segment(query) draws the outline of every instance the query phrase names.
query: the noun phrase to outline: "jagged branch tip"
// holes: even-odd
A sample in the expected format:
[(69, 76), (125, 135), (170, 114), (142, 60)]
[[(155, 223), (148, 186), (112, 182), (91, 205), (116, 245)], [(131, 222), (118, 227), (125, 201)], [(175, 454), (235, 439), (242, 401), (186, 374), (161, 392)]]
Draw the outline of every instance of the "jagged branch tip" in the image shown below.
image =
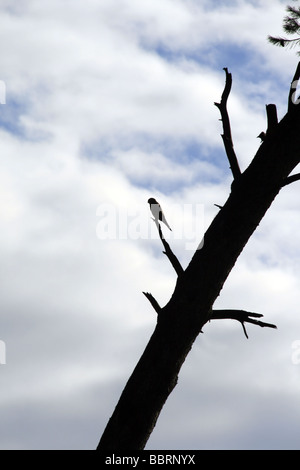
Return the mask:
[(158, 314), (160, 313), (161, 309), (160, 305), (158, 303), (151, 293), (146, 292), (142, 292), (149, 301), (154, 309), (157, 313)]

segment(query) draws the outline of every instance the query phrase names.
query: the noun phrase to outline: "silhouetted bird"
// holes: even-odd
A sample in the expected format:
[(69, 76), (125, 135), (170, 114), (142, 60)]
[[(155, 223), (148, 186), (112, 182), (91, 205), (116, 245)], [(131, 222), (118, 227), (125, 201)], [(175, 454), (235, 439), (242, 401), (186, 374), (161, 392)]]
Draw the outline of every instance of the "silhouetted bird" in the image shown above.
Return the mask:
[(172, 230), (167, 222), (160, 205), (154, 198), (147, 199), (150, 206), (150, 209), (153, 215), (155, 220), (158, 221), (163, 222), (172, 232)]
[(261, 143), (262, 142), (265, 140), (266, 136), (265, 132), (262, 132), (256, 137), (261, 139)]

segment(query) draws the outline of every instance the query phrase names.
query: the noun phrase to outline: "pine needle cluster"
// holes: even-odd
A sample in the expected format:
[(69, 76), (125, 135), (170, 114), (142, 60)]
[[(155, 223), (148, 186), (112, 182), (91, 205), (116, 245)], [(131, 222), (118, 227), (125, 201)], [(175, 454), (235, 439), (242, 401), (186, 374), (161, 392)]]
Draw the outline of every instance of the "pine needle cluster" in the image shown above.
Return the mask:
[[(288, 14), (284, 17), (283, 24), (283, 30), (289, 35), (295, 34), (298, 36), (295, 38), (289, 39), (281, 37), (274, 37), (269, 35), (268, 38), (269, 42), (275, 45), (283, 47), (287, 46), (290, 47), (294, 47), (300, 45), (300, 6), (296, 7), (288, 5), (286, 8)], [(300, 56), (300, 51), (296, 53)]]

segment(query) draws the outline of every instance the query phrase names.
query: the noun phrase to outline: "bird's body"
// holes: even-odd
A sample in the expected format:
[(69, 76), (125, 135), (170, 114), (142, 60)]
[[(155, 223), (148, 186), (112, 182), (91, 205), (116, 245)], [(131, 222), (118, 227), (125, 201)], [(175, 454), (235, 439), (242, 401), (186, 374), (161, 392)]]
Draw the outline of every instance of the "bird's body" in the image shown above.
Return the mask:
[(262, 132), (256, 137), (261, 139), (261, 143), (262, 142), (264, 141), (266, 137), (266, 133), (264, 132)]
[(148, 204), (149, 202), (151, 212), (154, 217), (155, 221), (163, 222), (169, 229), (169, 230), (173, 231), (172, 230), (167, 222), (160, 205), (154, 198), (150, 198), (149, 200), (148, 198)]

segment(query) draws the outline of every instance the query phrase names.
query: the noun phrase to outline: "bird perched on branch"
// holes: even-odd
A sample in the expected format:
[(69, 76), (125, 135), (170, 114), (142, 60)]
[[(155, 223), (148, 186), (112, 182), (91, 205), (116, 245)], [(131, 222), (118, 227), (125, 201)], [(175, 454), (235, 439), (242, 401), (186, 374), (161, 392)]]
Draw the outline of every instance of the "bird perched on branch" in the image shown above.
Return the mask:
[(261, 139), (261, 143), (262, 142), (264, 141), (266, 137), (266, 133), (264, 132), (262, 132), (256, 137)]
[(149, 197), (148, 202), (150, 206), (150, 209), (155, 220), (156, 221), (163, 222), (172, 232), (172, 230), (167, 222), (160, 205), (154, 198), (150, 198)]

